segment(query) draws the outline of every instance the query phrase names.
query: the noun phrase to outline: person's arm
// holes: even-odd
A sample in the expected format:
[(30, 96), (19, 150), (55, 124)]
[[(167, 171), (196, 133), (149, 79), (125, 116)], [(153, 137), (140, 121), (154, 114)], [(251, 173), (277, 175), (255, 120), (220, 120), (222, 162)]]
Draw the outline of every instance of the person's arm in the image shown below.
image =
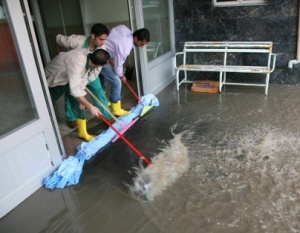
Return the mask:
[(57, 54), (58, 54), (63, 51), (62, 46), (60, 46), (57, 42), (56, 44), (56, 48)]
[(124, 76), (123, 75), (123, 65), (125, 61), (125, 60), (121, 55), (117, 54), (117, 55), (114, 59), (114, 69), (116, 74), (120, 77)]
[[(69, 58), (66, 62), (67, 71), (69, 82), (70, 91), (71, 95), (72, 95), (77, 98), (81, 105), (83, 105), (90, 111), (93, 116), (97, 116), (101, 113), (97, 107), (96, 107), (88, 101), (85, 97), (86, 93), (85, 88), (88, 81), (87, 80), (87, 75), (85, 71), (85, 65), (86, 57), (87, 56), (83, 55), (82, 56), (70, 57)], [(86, 78), (81, 76), (86, 75)]]
[(127, 80), (127, 79), (125, 75), (124, 75), (120, 77), (121, 80), (124, 84)]
[(108, 62), (109, 63), (112, 65), (113, 68), (115, 64), (114, 63), (113, 59), (109, 59)]
[(126, 76), (123, 73), (123, 65), (125, 61), (124, 57), (119, 54), (118, 53), (113, 62), (113, 66), (116, 74), (120, 77), (121, 81), (125, 83), (127, 80)]
[(89, 73), (88, 80), (92, 82), (96, 80), (96, 79), (99, 75), (101, 71), (102, 67), (103, 66), (99, 66), (97, 67), (93, 67), (93, 68), (89, 70), (88, 75)]
[(56, 37), (56, 43), (60, 46), (69, 49), (74, 49), (81, 48), (83, 45), (86, 38), (86, 36), (78, 35), (65, 36), (60, 34), (59, 33)]
[(93, 105), (83, 96), (79, 97), (76, 97), (80, 103), (81, 104), (85, 106), (91, 113), (93, 116), (97, 116), (98, 117), (101, 113), (98, 108)]

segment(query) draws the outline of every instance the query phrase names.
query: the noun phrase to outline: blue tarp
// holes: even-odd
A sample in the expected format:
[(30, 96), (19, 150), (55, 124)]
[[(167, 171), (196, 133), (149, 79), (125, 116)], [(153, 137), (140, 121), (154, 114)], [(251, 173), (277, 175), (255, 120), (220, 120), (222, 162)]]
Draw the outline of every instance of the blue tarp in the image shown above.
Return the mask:
[[(72, 155), (65, 159), (57, 170), (53, 174), (49, 176), (44, 180), (44, 184), (46, 188), (52, 189), (57, 188), (63, 188), (67, 186), (74, 185), (78, 184), (83, 168), (85, 160), (88, 160), (94, 156), (97, 152), (111, 141), (117, 134), (113, 129), (109, 128), (99, 135), (92, 140), (88, 142), (83, 142), (78, 146), (78, 150), (76, 154)], [(138, 102), (138, 105), (132, 108), (129, 114), (118, 118), (121, 123), (125, 125), (129, 124), (134, 119), (139, 116), (143, 109), (143, 105)], [(142, 103), (146, 106), (159, 106), (159, 102), (157, 98), (152, 94), (148, 94), (141, 98)], [(113, 125), (119, 132), (123, 129), (116, 121)]]

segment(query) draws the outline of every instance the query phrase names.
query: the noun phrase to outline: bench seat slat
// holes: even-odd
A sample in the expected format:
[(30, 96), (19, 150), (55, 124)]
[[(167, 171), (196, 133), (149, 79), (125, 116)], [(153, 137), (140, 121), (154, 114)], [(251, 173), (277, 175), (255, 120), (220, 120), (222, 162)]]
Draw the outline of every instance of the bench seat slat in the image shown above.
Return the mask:
[(180, 66), (176, 68), (181, 71), (207, 71), (214, 72), (212, 71), (219, 72), (231, 72), (250, 73), (268, 73), (270, 72), (270, 68), (269, 67), (255, 66), (235, 66), (211, 65), (180, 65)]
[(205, 41), (207, 42), (185, 42), (184, 47), (195, 47), (199, 48), (204, 47), (212, 47), (216, 48), (217, 47), (226, 47), (230, 48), (234, 47), (241, 48), (272, 48), (273, 46), (273, 42), (242, 42), (234, 41), (236, 42), (230, 41), (221, 41), (209, 42)]
[(232, 48), (228, 49), (222, 48), (184, 48), (184, 50), (183, 51), (187, 53), (190, 52), (196, 52), (201, 53), (199, 52), (213, 53), (211, 52), (218, 53), (226, 53), (224, 52), (231, 53), (237, 52), (244, 53), (270, 53), (270, 49), (258, 48)]

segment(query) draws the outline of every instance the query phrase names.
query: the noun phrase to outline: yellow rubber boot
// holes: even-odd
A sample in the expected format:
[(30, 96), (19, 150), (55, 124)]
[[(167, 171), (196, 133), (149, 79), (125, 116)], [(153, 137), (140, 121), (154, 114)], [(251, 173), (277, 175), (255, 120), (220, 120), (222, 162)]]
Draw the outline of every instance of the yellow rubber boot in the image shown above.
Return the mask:
[(121, 101), (119, 101), (116, 103), (111, 102), (112, 113), (117, 116), (121, 116), (125, 115), (129, 113), (129, 111), (123, 110), (121, 107)]
[(83, 139), (87, 141), (88, 141), (92, 140), (95, 136), (90, 135), (87, 133), (86, 126), (86, 119), (77, 119), (78, 129), (78, 137)]

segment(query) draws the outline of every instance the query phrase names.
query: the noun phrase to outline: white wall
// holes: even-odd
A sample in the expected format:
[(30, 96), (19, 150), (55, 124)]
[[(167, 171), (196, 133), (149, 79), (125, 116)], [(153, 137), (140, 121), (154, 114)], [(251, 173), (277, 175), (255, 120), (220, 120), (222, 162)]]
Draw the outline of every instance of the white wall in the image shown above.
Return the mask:
[(104, 0), (85, 0), (83, 1), (84, 9), (84, 15), (86, 24), (90, 25), (96, 23), (104, 23), (102, 24), (111, 23), (117, 23), (125, 21), (129, 21), (129, 17), (127, 0), (108, 0), (110, 1)]

